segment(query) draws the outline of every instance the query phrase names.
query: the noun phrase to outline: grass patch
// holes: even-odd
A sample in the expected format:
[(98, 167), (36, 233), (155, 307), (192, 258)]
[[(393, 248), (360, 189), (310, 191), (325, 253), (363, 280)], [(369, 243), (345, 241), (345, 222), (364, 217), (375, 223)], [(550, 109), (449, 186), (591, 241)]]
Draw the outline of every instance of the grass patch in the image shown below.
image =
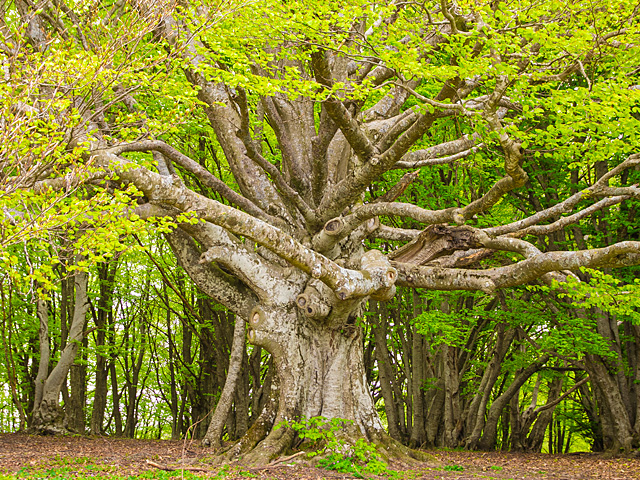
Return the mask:
[[(0, 480), (39, 480), (44, 478), (49, 479), (66, 479), (89, 478), (93, 480), (139, 480), (150, 479), (159, 480), (177, 478), (194, 479), (199, 479), (204, 477), (188, 471), (183, 472), (179, 470), (170, 472), (159, 470), (150, 470), (134, 475), (124, 475), (116, 473), (113, 467), (107, 466), (95, 465), (91, 464), (79, 468), (75, 466), (35, 467), (24, 467), (14, 476), (9, 476), (0, 474)], [(218, 472), (214, 478), (223, 479), (232, 473), (237, 474), (241, 472), (231, 472), (227, 470)]]
[(464, 471), (464, 467), (463, 467), (459, 465), (447, 465), (442, 469), (445, 471)]

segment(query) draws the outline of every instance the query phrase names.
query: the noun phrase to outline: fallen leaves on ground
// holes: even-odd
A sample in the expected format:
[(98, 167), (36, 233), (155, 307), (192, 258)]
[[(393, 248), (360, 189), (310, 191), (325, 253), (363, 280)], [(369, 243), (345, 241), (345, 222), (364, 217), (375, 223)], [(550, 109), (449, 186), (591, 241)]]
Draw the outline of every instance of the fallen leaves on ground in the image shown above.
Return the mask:
[[(249, 477), (280, 480), (355, 479), (353, 475), (324, 470), (300, 464), (291, 466), (279, 462), (266, 468), (252, 468), (230, 465), (215, 465), (213, 451), (193, 441), (141, 440), (104, 437), (82, 437), (78, 436), (50, 437), (21, 434), (0, 434), (0, 474), (32, 479), (40, 472), (64, 471), (64, 475), (56, 478), (86, 478), (104, 476), (120, 477), (167, 478), (174, 476), (189, 478), (203, 477), (223, 479), (245, 478)], [(399, 468), (392, 478), (433, 480), (438, 479), (487, 479), (572, 480), (577, 479), (640, 480), (640, 459), (633, 457), (608, 458), (594, 454), (551, 455), (496, 452), (436, 451), (427, 452), (433, 457), (432, 461)], [(301, 460), (299, 455), (294, 461)]]

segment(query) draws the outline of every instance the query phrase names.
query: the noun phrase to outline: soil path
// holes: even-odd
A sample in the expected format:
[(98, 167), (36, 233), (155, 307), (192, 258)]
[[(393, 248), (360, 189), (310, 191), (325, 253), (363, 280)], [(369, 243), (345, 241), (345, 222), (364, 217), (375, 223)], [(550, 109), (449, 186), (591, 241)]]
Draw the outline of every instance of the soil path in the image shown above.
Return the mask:
[[(229, 479), (253, 477), (283, 480), (330, 479), (348, 479), (354, 476), (300, 465), (293, 466), (275, 465), (265, 469), (244, 469), (240, 471), (233, 468), (212, 465), (212, 451), (195, 442), (74, 437), (43, 437), (20, 434), (0, 434), (0, 474), (22, 477), (31, 477), (30, 473), (45, 469), (65, 466), (69, 477), (87, 477), (87, 468), (99, 468), (118, 476), (139, 475), (148, 471), (159, 471), (157, 466), (177, 466), (184, 465), (199, 476)], [(594, 454), (553, 455), (492, 452), (488, 453), (453, 451), (430, 451), (433, 461), (413, 466), (397, 478), (430, 480), (439, 479), (519, 479), (540, 480), (557, 479), (561, 480), (588, 479), (627, 480), (640, 479), (640, 458), (605, 458)]]

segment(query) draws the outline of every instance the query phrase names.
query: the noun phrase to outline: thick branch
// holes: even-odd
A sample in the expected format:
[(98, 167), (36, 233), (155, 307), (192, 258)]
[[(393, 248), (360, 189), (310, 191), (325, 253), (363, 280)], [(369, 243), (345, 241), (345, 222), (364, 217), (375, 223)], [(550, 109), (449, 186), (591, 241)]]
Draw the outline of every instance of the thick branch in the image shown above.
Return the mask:
[(267, 173), (268, 173), (278, 190), (285, 200), (285, 206), (292, 204), (297, 208), (306, 220), (308, 224), (315, 225), (315, 215), (307, 203), (302, 198), (299, 193), (292, 188), (286, 181), (275, 165), (274, 165), (261, 155), (252, 138), (249, 129), (249, 116), (247, 100), (243, 90), (239, 89), (240, 94), (241, 126), (238, 133), (247, 150), (247, 155)]
[[(606, 185), (609, 180), (626, 169), (633, 167), (640, 164), (640, 155), (636, 154), (630, 156), (622, 163), (604, 175), (596, 182), (591, 186), (582, 191), (576, 193), (562, 202), (524, 219), (506, 225), (489, 228), (484, 230), (489, 236), (496, 236), (525, 230), (526, 229), (541, 222), (565, 213), (571, 212), (580, 201), (589, 197), (598, 195), (598, 193), (617, 196), (632, 194), (627, 190), (621, 192), (617, 189), (609, 189)], [(601, 203), (599, 202), (588, 208), (593, 208), (596, 204), (601, 208), (605, 207), (607, 202)], [(574, 217), (576, 222), (582, 217)], [(581, 215), (580, 211), (575, 215)], [(591, 213), (596, 210), (590, 210)]]
[(484, 246), (478, 240), (476, 230), (468, 227), (449, 227), (445, 225), (431, 225), (424, 230), (416, 239), (400, 248), (389, 254), (389, 258), (402, 263), (408, 263), (418, 265), (423, 265), (442, 256), (449, 255), (457, 250), (467, 250)]
[(203, 219), (238, 235), (244, 236), (267, 248), (303, 271), (322, 281), (335, 291), (341, 299), (372, 294), (379, 290), (389, 288), (387, 284), (378, 284), (376, 280), (360, 271), (345, 269), (327, 258), (304, 246), (283, 231), (243, 212), (202, 196), (181, 185), (174, 184), (171, 179), (142, 168), (135, 168), (127, 161), (107, 152), (95, 155), (98, 164), (115, 171), (122, 180), (132, 183), (143, 192), (152, 204), (166, 204), (185, 212), (194, 211)]
[(496, 86), (494, 90), (487, 100), (485, 106), (485, 112), (484, 116), (489, 126), (497, 135), (505, 156), (505, 166), (506, 176), (497, 181), (485, 195), (462, 209), (456, 219), (457, 223), (462, 223), (476, 214), (487, 210), (493, 206), (508, 192), (524, 185), (528, 177), (521, 165), (524, 152), (519, 142), (513, 140), (506, 132), (496, 112), (499, 102), (503, 96), (509, 84), (508, 77), (502, 76), (497, 79)]
[(483, 144), (479, 143), (480, 137), (477, 133), (472, 135), (466, 135), (458, 139), (423, 149), (411, 152), (403, 156), (394, 166), (394, 168), (416, 168), (429, 165), (435, 165), (449, 163), (466, 156), (476, 151), (481, 148)]
[(576, 270), (582, 267), (596, 268), (601, 267), (609, 267), (613, 268), (640, 264), (640, 242), (626, 241), (602, 248), (569, 252), (559, 251), (542, 253), (512, 265), (484, 270), (467, 270), (420, 266), (415, 266), (392, 261), (392, 265), (398, 270), (398, 285), (437, 290), (481, 290), (491, 294), (496, 288), (505, 288), (525, 284), (534, 280), (549, 272), (565, 270)]
[(258, 300), (251, 290), (234, 277), (224, 272), (213, 264), (199, 264), (201, 252), (192, 238), (180, 229), (176, 230), (167, 235), (167, 239), (178, 260), (189, 276), (203, 292), (238, 315), (246, 317)]
[[(323, 103), (329, 115), (342, 132), (354, 151), (363, 161), (367, 161), (376, 154), (375, 148), (360, 127), (358, 123), (344, 105), (341, 100), (332, 95), (323, 102)], [(324, 51), (317, 51), (312, 54), (312, 66), (314, 70), (317, 81), (324, 86), (331, 90), (333, 83), (330, 68)]]
[[(359, 207), (351, 214), (344, 217), (338, 217), (327, 222), (323, 230), (316, 235), (313, 240), (314, 247), (322, 251), (327, 251), (340, 240), (348, 235), (364, 222), (375, 217), (386, 215), (391, 215), (411, 218), (426, 225), (449, 222), (453, 220), (455, 208), (434, 211), (424, 209), (412, 204), (398, 202), (390, 203), (383, 202), (366, 204)], [(338, 222), (342, 225), (340, 227), (336, 226)], [(327, 239), (328, 235), (332, 239)]]
[[(399, 160), (432, 125), (439, 116), (456, 114), (454, 109), (441, 112), (423, 114), (383, 153), (375, 155), (367, 162), (350, 172), (334, 189), (331, 193), (325, 196), (316, 212), (319, 220), (326, 221), (340, 214), (344, 207), (353, 203), (370, 184), (374, 180), (393, 167), (395, 163)], [(455, 93), (446, 85), (435, 99), (439, 101), (445, 100)]]
[(126, 152), (139, 151), (155, 151), (161, 153), (183, 168), (197, 177), (203, 184), (211, 189), (233, 204), (238, 206), (252, 215), (267, 221), (274, 221), (273, 217), (267, 214), (251, 201), (235, 192), (201, 165), (197, 162), (160, 140), (148, 140), (114, 147), (109, 151), (117, 155)]

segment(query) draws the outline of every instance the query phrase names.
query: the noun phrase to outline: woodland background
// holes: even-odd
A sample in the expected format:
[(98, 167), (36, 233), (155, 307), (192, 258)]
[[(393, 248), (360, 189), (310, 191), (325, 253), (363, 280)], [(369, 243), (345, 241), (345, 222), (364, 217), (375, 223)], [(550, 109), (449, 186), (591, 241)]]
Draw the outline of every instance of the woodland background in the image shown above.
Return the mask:
[[(0, 277), (0, 432), (28, 431), (32, 425), (39, 371), (53, 373), (64, 354), (76, 350), (74, 364), (60, 382), (66, 429), (80, 434), (151, 439), (203, 438), (227, 377), (236, 317), (197, 288), (177, 262), (163, 234), (175, 227), (171, 220), (150, 222), (121, 220), (140, 192), (65, 186), (63, 196), (44, 196), (34, 223), (21, 223), (14, 219), (33, 194), (11, 176), (22, 168), (36, 179), (51, 179), (56, 171), (37, 171), (39, 158), (55, 156), (66, 168), (82, 157), (61, 140), (55, 121), (45, 119), (26, 132), (3, 130), (3, 159), (31, 152), (33, 165), (3, 165)], [(637, 266), (617, 269), (579, 269), (560, 289), (537, 282), (491, 294), (482, 292), (434, 292), (400, 287), (391, 301), (369, 301), (355, 328), (362, 328), (366, 378), (379, 413), (392, 437), (411, 447), (437, 447), (558, 453), (579, 451), (618, 452), (621, 447), (640, 446), (640, 271)], [(469, 220), (479, 229), (531, 216), (594, 184), (637, 149), (638, 109), (636, 44), (592, 63), (561, 56), (573, 69), (545, 91), (533, 89), (531, 104), (508, 105), (528, 139), (522, 149), (529, 178), (523, 187), (509, 192), (493, 208)], [(224, 153), (185, 74), (178, 54), (170, 59), (164, 72), (165, 56), (151, 21), (132, 37), (141, 44), (135, 69), (124, 61), (114, 75), (119, 81), (141, 82), (135, 105), (127, 103), (135, 88), (120, 96), (117, 84), (105, 97), (107, 105), (91, 104), (102, 113), (110, 140), (137, 140), (157, 135), (230, 186), (237, 189)], [(470, 149), (456, 160), (419, 169), (398, 200), (432, 210), (468, 205), (481, 198), (501, 179), (502, 151), (495, 140)], [(541, 252), (593, 249), (628, 240), (640, 241), (639, 202), (634, 197), (598, 210), (554, 232), (528, 235)], [(273, 362), (265, 349), (245, 343), (240, 374), (224, 429), (224, 440), (238, 439), (247, 432), (267, 402), (273, 379)], [(452, 142), (478, 126), (469, 119), (452, 114), (439, 119), (416, 147)], [(20, 89), (0, 88), (3, 114), (8, 119), (18, 104), (9, 94), (30, 98), (29, 73), (41, 67), (25, 65)], [(81, 47), (45, 60), (39, 73), (76, 68), (82, 78)], [(365, 205), (381, 197), (403, 178), (403, 172), (389, 170), (369, 186), (362, 200)], [(264, 122), (252, 126), (267, 157), (279, 169), (279, 154), (275, 132)], [(175, 166), (187, 188), (225, 204), (230, 203), (197, 176)], [(401, 106), (404, 113), (437, 92), (431, 84), (419, 83)], [(99, 59), (108, 58), (110, 48), (127, 57), (128, 39), (108, 44), (111, 26), (105, 23)], [(617, 432), (619, 412), (626, 412), (637, 437), (621, 446)], [(385, 223), (398, 229), (424, 229), (416, 220), (384, 214)], [(616, 18), (584, 16), (584, 28), (615, 27)], [(389, 253), (399, 246), (391, 240), (365, 239), (365, 247)], [(491, 252), (490, 267), (516, 263), (515, 253)], [(49, 106), (78, 124), (77, 112), (60, 98)], [(621, 172), (620, 185), (640, 184), (639, 166)], [(68, 25), (59, 31), (72, 31), (73, 14), (53, 8)], [(84, 93), (89, 98), (104, 74), (100, 68)], [(34, 119), (37, 115), (23, 105), (14, 118)], [(458, 38), (455, 23), (440, 21), (434, 29), (452, 28), (451, 38)], [(593, 51), (589, 40), (574, 39), (575, 49)], [(151, 166), (150, 155), (132, 153), (130, 159)], [(635, 11), (627, 4), (625, 21), (636, 28)], [(83, 224), (87, 210), (100, 219), (88, 228)], [(373, 88), (362, 110), (383, 96)], [(127, 33), (126, 13), (112, 21)], [(17, 2), (7, 12), (34, 7), (30, 2)], [(86, 289), (86, 311), (75, 305)], [(73, 319), (79, 315), (87, 320), (79, 331)], [(230, 40), (226, 52), (244, 49)], [(616, 77), (618, 63), (631, 73)], [(123, 8), (124, 2), (113, 2), (113, 12)], [(609, 89), (613, 76), (621, 85)], [(495, 23), (503, 21), (496, 8)]]
[[(415, 446), (462, 446), (468, 439), (452, 440), (461, 424), (479, 412), (494, 421), (495, 434), (483, 439), (472, 448), (560, 452), (607, 449), (607, 423), (612, 421), (602, 398), (604, 388), (617, 388), (633, 416), (638, 410), (640, 335), (636, 305), (640, 300), (635, 290), (637, 267), (611, 272), (590, 271), (582, 274), (588, 285), (575, 285), (573, 298), (538, 285), (509, 289), (493, 297), (480, 293), (424, 293), (403, 288), (391, 302), (370, 301), (363, 320), (367, 378), (380, 412), (393, 436)], [(150, 228), (131, 235), (126, 250), (89, 268), (88, 286), (90, 304), (85, 332), (77, 356), (61, 391), (69, 429), (83, 434), (149, 438), (202, 437), (226, 378), (235, 317), (196, 289), (178, 264), (162, 237)], [(36, 313), (36, 289), (18, 289), (11, 279), (15, 273), (28, 277), (32, 265), (43, 260), (27, 248), (17, 247), (12, 251), (17, 259), (12, 275), (4, 271), (0, 285), (0, 336), (1, 348), (0, 429), (5, 432), (22, 431), (29, 426), (39, 359), (39, 324)], [(405, 194), (411, 202), (432, 207), (456, 199), (474, 198), (491, 181), (471, 160), (463, 165), (437, 167), (421, 173)], [(269, 354), (247, 344), (233, 409), (226, 422), (226, 437), (233, 440), (245, 433), (263, 404), (271, 381)], [(637, 202), (630, 202), (619, 208), (603, 211), (591, 222), (571, 227), (571, 239), (562, 232), (539, 239), (550, 249), (575, 248), (584, 237), (594, 246), (610, 238), (638, 238)], [(533, 212), (552, 204), (563, 190), (571, 191), (581, 179), (575, 170), (568, 176), (559, 175), (552, 161), (538, 160), (533, 191), (507, 196), (496, 215), (510, 216), (517, 211)], [(67, 344), (74, 303), (73, 278), (65, 274), (64, 239), (50, 247), (49, 255), (58, 257), (60, 275), (48, 300), (51, 366)], [(218, 158), (214, 139), (182, 137), (184, 148), (197, 159)], [(542, 367), (538, 359), (542, 353), (550, 356)], [(585, 315), (584, 302), (594, 307)], [(377, 246), (388, 251), (393, 245), (383, 244)]]

